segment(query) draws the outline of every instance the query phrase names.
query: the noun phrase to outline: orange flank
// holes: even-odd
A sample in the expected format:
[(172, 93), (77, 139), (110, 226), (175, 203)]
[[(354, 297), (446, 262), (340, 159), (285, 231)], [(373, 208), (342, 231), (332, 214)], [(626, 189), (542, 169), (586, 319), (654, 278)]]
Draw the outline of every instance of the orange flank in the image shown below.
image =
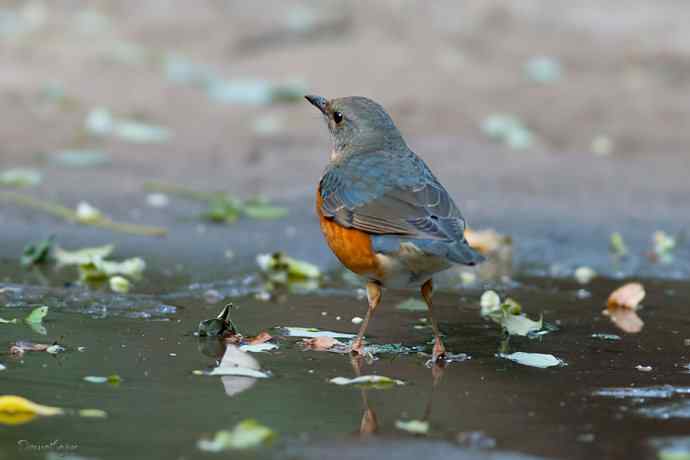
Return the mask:
[(316, 210), (319, 217), (321, 229), (330, 248), (343, 265), (355, 273), (362, 275), (380, 275), (381, 269), (375, 254), (372, 248), (371, 239), (368, 234), (360, 230), (353, 228), (347, 228), (340, 225), (332, 219), (324, 217), (321, 211), (322, 199), (319, 189), (317, 190), (316, 205)]

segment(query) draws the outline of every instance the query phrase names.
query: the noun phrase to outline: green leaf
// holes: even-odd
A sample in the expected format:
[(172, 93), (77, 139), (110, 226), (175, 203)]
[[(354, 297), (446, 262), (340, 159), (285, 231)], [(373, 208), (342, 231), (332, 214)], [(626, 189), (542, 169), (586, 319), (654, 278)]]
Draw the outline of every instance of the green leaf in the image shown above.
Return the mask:
[(197, 445), (200, 450), (210, 452), (220, 452), (226, 450), (244, 450), (257, 447), (267, 442), (272, 438), (276, 436), (274, 431), (253, 419), (246, 419), (235, 426), (231, 431), (225, 430), (218, 431), (212, 439), (202, 439), (198, 441)]
[(26, 245), (23, 250), (23, 253), (20, 260), (22, 266), (26, 267), (45, 262), (49, 255), (54, 243), (54, 237), (52, 235), (48, 238), (35, 243), (31, 243)]
[(403, 381), (380, 375), (365, 375), (352, 378), (352, 379), (344, 377), (336, 377), (329, 380), (329, 382), (340, 386), (351, 385), (380, 389), (384, 389), (396, 386), (400, 386), (405, 384)]
[(255, 219), (268, 220), (279, 219), (287, 216), (288, 212), (286, 208), (274, 206), (266, 204), (246, 204), (243, 208), (243, 212), (249, 217)]
[(42, 175), (39, 171), (31, 169), (18, 168), (16, 169), (11, 169), (1, 172), (0, 173), (0, 186), (3, 186), (19, 188), (36, 186), (42, 182)]
[(47, 306), (42, 306), (34, 309), (25, 319), (26, 322), (30, 324), (40, 324), (44, 318), (47, 314), (49, 309)]
[(295, 259), (284, 255), (283, 253), (278, 252), (273, 254), (259, 254), (256, 259), (259, 266), (264, 273), (286, 273), (289, 277), (318, 279), (321, 275), (320, 269), (315, 265), (308, 262)]
[(517, 352), (510, 354), (498, 354), (499, 357), (507, 359), (526, 366), (541, 368), (545, 368), (564, 365), (563, 361), (550, 354)]
[(397, 420), (395, 423), (396, 428), (414, 434), (420, 435), (424, 435), (428, 434), (429, 430), (429, 422), (422, 420), (406, 420), (408, 421)]
[(97, 247), (85, 248), (73, 251), (68, 251), (58, 247), (55, 250), (54, 257), (60, 265), (85, 265), (91, 263), (96, 259), (102, 259), (110, 255), (114, 249), (114, 244)]

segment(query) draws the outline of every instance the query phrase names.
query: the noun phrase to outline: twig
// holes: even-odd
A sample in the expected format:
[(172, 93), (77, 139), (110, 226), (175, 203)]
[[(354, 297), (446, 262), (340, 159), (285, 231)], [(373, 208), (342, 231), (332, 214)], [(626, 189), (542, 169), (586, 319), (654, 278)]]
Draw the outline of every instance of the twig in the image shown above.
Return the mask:
[(30, 196), (14, 192), (0, 192), (0, 200), (8, 201), (17, 205), (41, 211), (55, 216), (71, 222), (107, 229), (112, 231), (136, 235), (149, 236), (165, 236), (168, 232), (167, 228), (146, 226), (135, 224), (115, 222), (105, 217), (91, 221), (85, 221), (79, 218), (78, 214), (73, 210), (56, 203), (37, 199)]

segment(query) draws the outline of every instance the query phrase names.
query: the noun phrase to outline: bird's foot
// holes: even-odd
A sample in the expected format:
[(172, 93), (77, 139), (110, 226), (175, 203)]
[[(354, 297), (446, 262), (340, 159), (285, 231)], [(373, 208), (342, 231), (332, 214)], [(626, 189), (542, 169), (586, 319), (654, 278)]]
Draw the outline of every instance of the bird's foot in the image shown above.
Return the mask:
[(364, 356), (364, 344), (362, 339), (358, 339), (353, 342), (353, 343), (350, 350), (352, 355), (357, 356)]
[(440, 337), (436, 337), (432, 353), (432, 362), (438, 365), (444, 365), (447, 357), (446, 350), (444, 345)]

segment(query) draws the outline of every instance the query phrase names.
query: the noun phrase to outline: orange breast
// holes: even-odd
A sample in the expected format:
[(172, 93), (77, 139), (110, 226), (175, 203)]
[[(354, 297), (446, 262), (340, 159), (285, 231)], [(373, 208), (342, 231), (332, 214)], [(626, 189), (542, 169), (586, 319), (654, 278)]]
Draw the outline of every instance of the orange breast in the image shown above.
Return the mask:
[(321, 210), (322, 200), (319, 189), (317, 190), (316, 205), (316, 210), (319, 217), (321, 229), (330, 248), (343, 265), (352, 271), (360, 275), (380, 276), (380, 268), (375, 254), (372, 248), (371, 239), (367, 233), (357, 229), (343, 227), (331, 219), (324, 217)]

